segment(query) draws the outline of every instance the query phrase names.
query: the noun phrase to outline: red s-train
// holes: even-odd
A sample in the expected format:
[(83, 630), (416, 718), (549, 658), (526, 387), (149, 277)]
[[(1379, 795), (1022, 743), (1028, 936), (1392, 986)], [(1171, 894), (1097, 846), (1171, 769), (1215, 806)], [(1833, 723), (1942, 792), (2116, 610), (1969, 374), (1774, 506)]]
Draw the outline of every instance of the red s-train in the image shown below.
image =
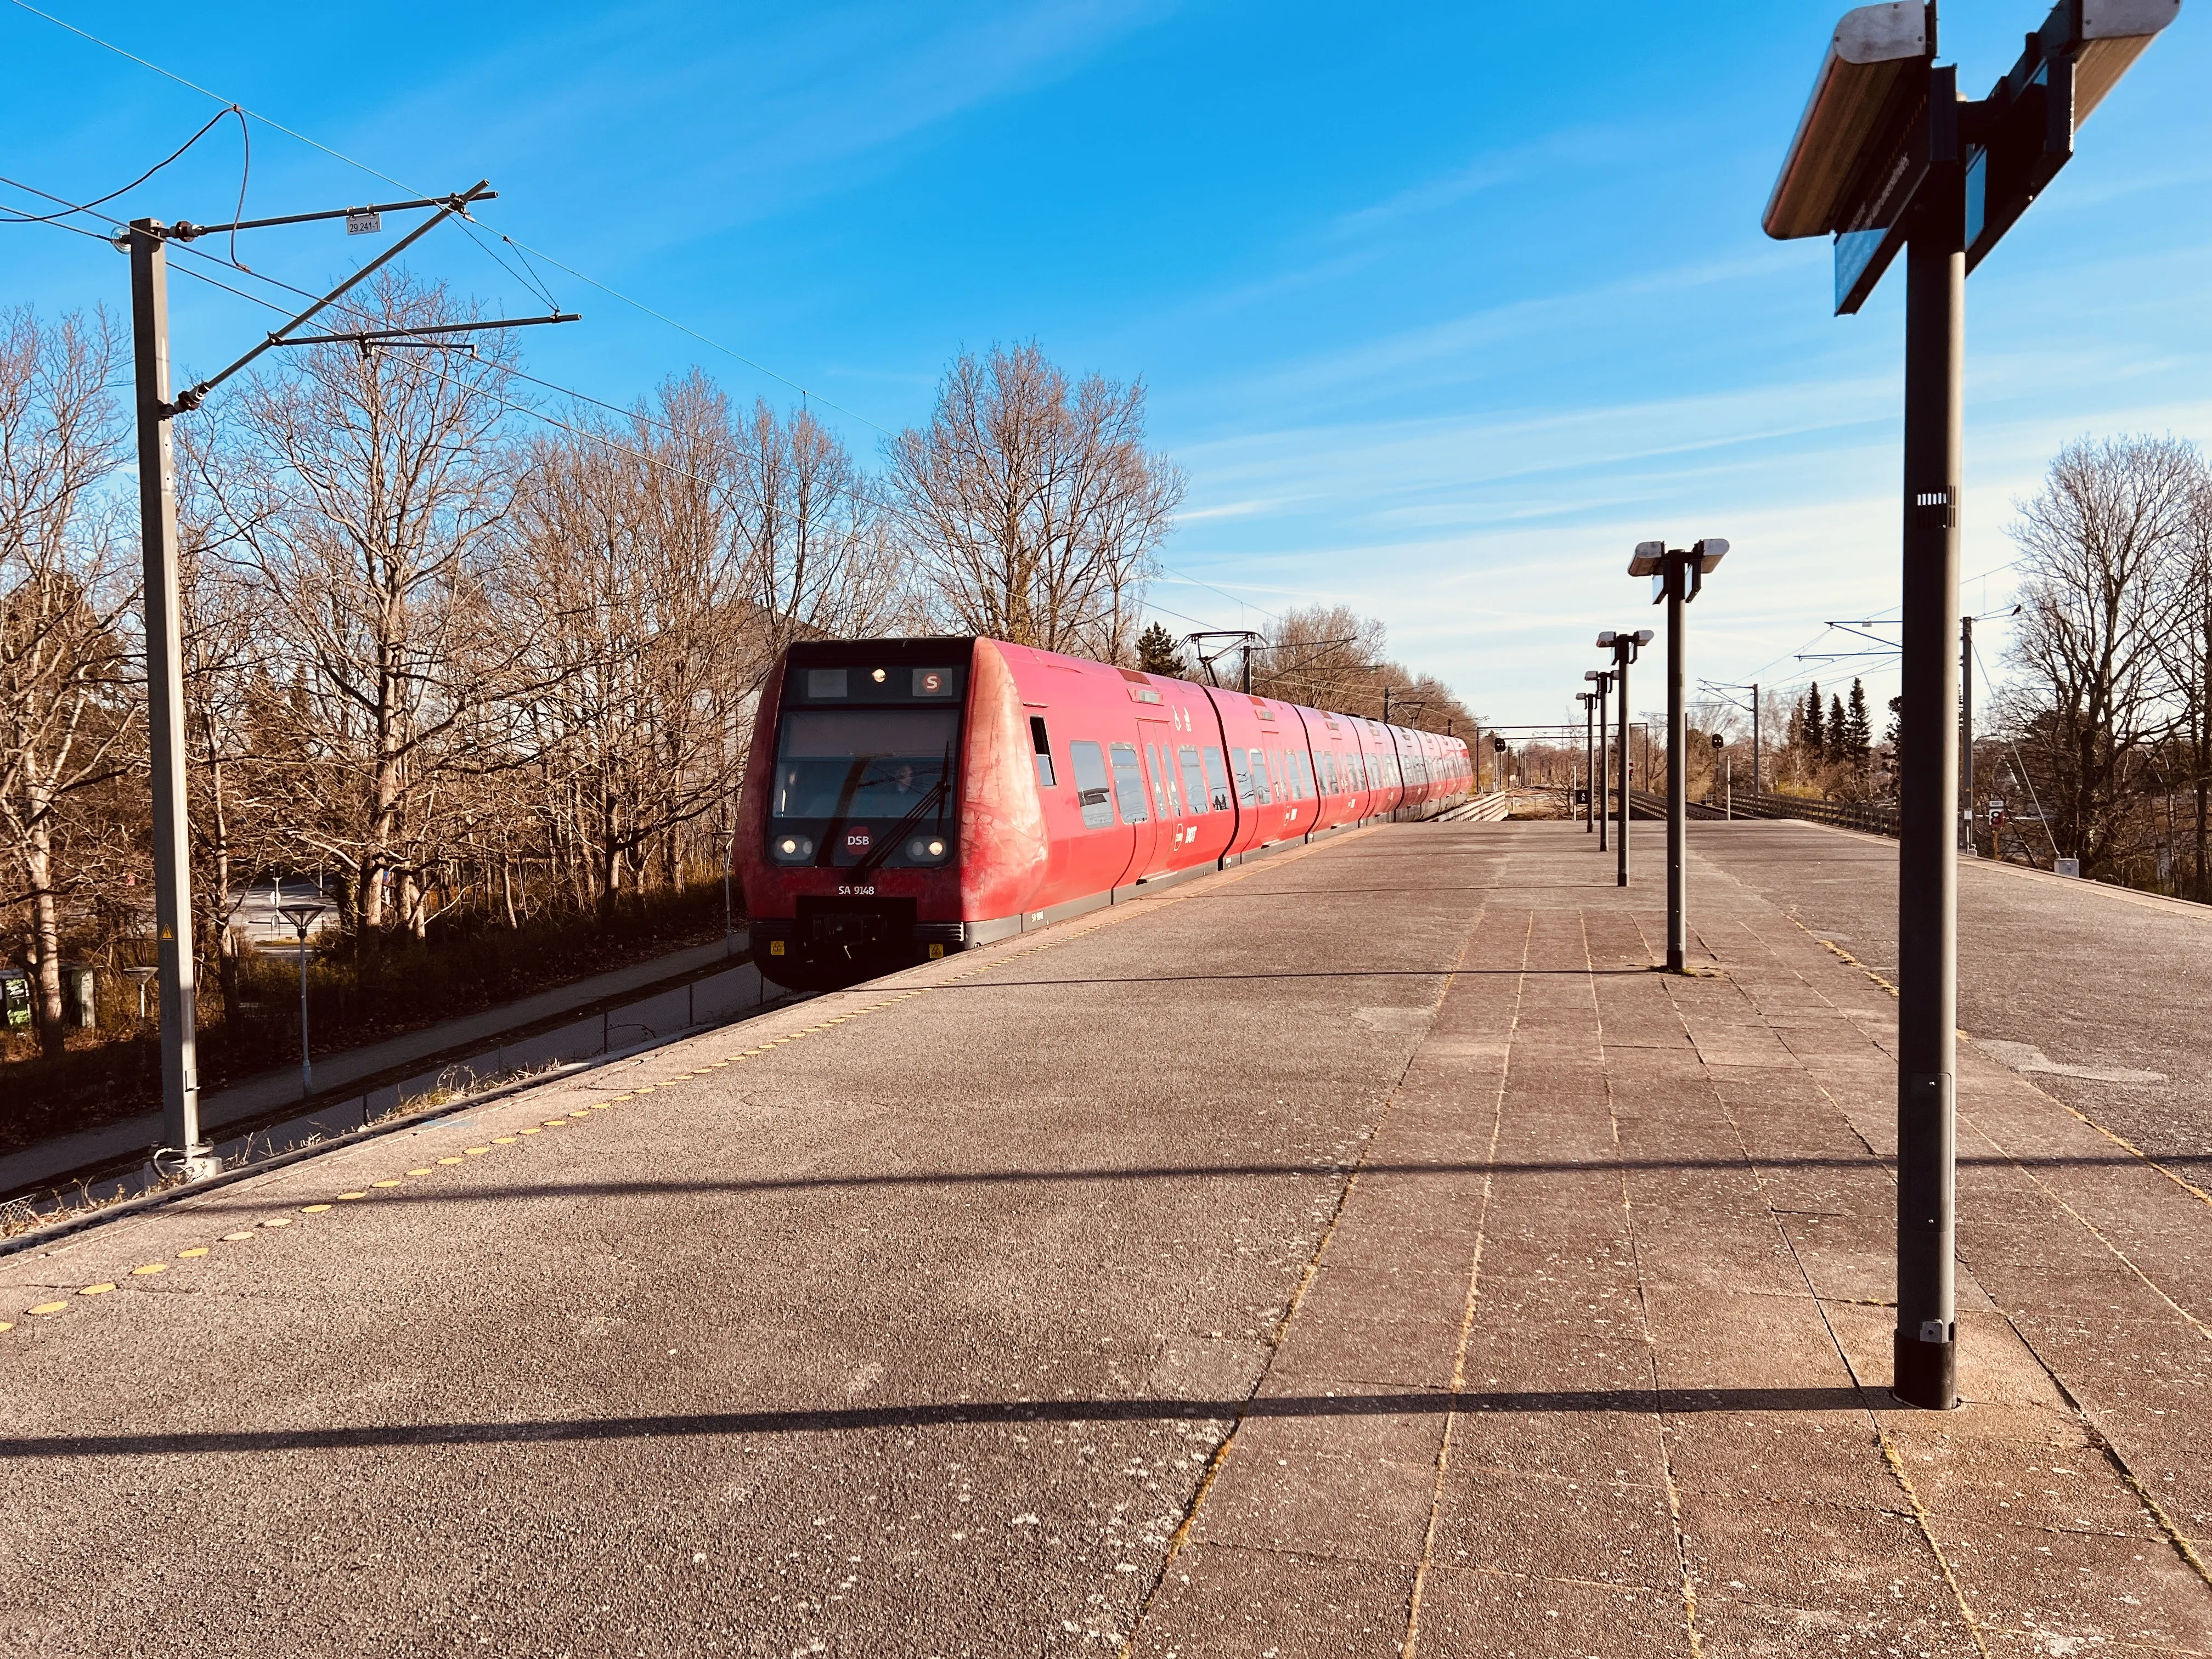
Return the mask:
[(1457, 739), (980, 637), (811, 642), (792, 647), (769, 680), (758, 710), (733, 856), (749, 908), (754, 957), (769, 977), (792, 987), (815, 988), (993, 941), (1277, 848), (1378, 819), (1431, 817), (1471, 792), (1468, 744)]

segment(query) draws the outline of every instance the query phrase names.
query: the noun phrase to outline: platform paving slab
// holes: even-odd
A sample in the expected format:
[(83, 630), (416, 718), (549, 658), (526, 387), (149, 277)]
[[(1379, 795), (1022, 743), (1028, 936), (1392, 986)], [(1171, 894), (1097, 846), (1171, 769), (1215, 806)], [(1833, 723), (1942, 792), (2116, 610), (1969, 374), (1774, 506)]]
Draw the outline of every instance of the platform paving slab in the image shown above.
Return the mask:
[(1599, 857), (1570, 825), (1403, 825), (1346, 837), (793, 1009), (0, 1261), (1, 1652), (659, 1654), (1645, 1655), (2212, 1653), (2212, 1463), (2203, 1392), (2212, 1209), (2188, 1173), (2026, 1073), (1962, 1047), (1961, 1411), (1917, 1413), (1888, 1400), (1892, 994), (1775, 898), (1777, 853), (1693, 826), (1694, 978), (1652, 973), (1656, 892), (1590, 879)]

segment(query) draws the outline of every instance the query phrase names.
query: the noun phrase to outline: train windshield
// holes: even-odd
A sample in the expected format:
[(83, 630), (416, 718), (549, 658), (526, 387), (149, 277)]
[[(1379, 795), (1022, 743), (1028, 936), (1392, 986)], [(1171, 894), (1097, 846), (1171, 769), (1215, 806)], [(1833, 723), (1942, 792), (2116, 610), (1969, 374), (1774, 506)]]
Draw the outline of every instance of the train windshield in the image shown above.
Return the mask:
[(946, 817), (953, 804), (946, 784), (957, 749), (959, 715), (953, 709), (790, 710), (782, 716), (772, 811), (776, 818), (829, 820), (875, 816), (901, 820), (919, 810), (931, 820)]

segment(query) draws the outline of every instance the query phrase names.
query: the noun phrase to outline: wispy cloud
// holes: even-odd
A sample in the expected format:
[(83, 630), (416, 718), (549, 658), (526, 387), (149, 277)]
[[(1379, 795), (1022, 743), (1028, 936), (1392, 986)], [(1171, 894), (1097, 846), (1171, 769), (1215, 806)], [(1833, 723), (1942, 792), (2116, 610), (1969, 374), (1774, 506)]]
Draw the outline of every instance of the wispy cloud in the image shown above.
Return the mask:
[[(610, 192), (616, 213), (635, 224), (639, 252), (672, 246), (758, 220), (901, 161), (915, 139), (964, 113), (1063, 76), (1111, 43), (1172, 15), (1177, 0), (1002, 0), (1001, 3), (954, 11), (876, 3), (829, 6), (753, 15), (681, 4), (631, 7), (527, 40), (378, 112), (380, 126), (452, 129), (454, 109), (498, 111), (484, 137), (511, 158), (558, 156), (579, 179), (601, 180), (619, 171), (623, 184)], [(715, 143), (699, 145), (691, 115), (702, 107), (719, 111)]]
[(1664, 269), (1480, 308), (1438, 322), (1394, 332), (1267, 370), (1237, 388), (1263, 405), (1288, 395), (1309, 396), (1364, 383), (1433, 385), (1485, 369), (1484, 356), (1508, 344), (1552, 331), (1589, 327), (1589, 319), (1630, 301), (1671, 301), (1688, 292), (1756, 280), (1802, 264), (1801, 256), (1786, 248), (1753, 246), (1731, 258), (1687, 262)]
[[(1548, 133), (1528, 143), (1482, 154), (1456, 169), (1407, 187), (1369, 206), (1339, 216), (1327, 228), (1336, 238), (1362, 238), (1402, 222), (1454, 207), (1485, 191), (1534, 179), (1617, 161), (1626, 136), (1600, 126), (1576, 126)], [(1650, 142), (1647, 131), (1638, 142)]]

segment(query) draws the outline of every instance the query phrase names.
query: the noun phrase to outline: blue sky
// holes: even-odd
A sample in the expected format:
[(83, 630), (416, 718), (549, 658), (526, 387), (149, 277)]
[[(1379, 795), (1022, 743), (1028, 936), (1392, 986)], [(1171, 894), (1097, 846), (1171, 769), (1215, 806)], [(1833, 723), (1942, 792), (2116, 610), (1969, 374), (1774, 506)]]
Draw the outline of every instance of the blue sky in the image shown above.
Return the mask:
[[(1727, 535), (1737, 550), (1694, 610), (1693, 672), (1721, 680), (1790, 681), (1824, 621), (1894, 610), (1902, 287), (1893, 277), (1858, 319), (1832, 319), (1826, 245), (1768, 242), (1757, 221), (1838, 5), (1832, 1), (1395, 8), (1059, 0), (1059, 3), (538, 6), (168, 7), (42, 0), (42, 9), (421, 190), (494, 180), (487, 222), (811, 391), (858, 452), (921, 416), (951, 354), (1032, 335), (1061, 363), (1147, 382), (1155, 438), (1189, 470), (1192, 489), (1155, 597), (1170, 627), (1259, 625), (1290, 604), (1342, 600), (1384, 618), (1396, 652), (1500, 721), (1566, 716), (1597, 629), (1647, 623), (1644, 587), (1622, 574), (1635, 540)], [(2057, 446), (2075, 434), (2146, 431), (2211, 438), (2212, 20), (2190, 9), (2086, 127), (2078, 157), (1970, 283), (1965, 569), (1971, 577), (2013, 558), (2004, 527)], [(0, 0), (10, 96), (0, 113), (0, 173), (63, 194), (111, 190), (168, 151), (216, 107), (198, 94)], [(619, 404), (697, 362), (742, 395), (793, 400), (791, 387), (550, 267), (552, 293), (586, 320), (525, 338), (531, 372)], [(0, 304), (126, 305), (125, 264), (98, 242), (38, 228), (0, 227)], [(264, 125), (254, 129), (249, 213), (342, 205), (393, 187)], [(118, 205), (136, 215), (225, 219), (239, 185), (238, 137), (224, 130)], [(1948, 0), (1943, 53), (1978, 95), (2043, 15), (2032, 0)], [(174, 348), (186, 371), (217, 368), (269, 324), (240, 301), (179, 281)], [(325, 228), (259, 233), (240, 250), (249, 264), (310, 286), (373, 245)], [(461, 237), (439, 232), (415, 265), (515, 313), (543, 307), (518, 277)], [(2006, 602), (2002, 570), (1968, 591), (1984, 609)]]

